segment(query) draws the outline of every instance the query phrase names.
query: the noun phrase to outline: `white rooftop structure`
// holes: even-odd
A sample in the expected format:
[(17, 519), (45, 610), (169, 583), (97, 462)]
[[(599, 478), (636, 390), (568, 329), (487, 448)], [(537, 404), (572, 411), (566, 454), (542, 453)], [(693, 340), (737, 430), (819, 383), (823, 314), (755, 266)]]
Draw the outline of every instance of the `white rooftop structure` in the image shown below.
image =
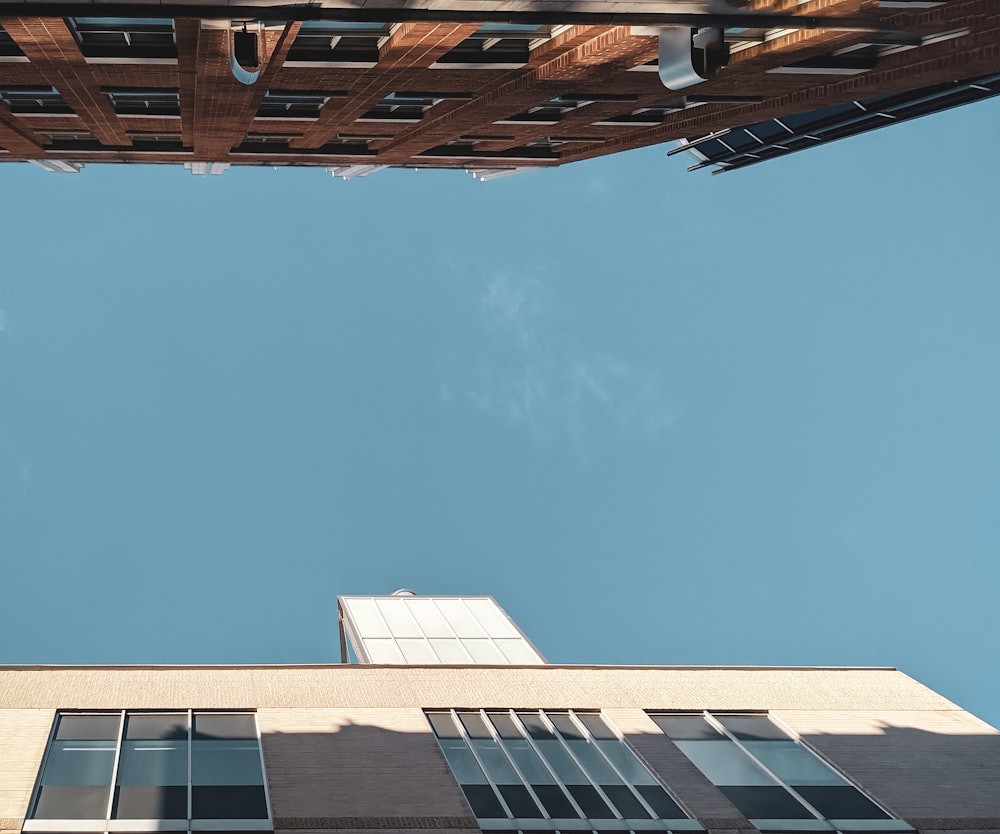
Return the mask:
[(407, 591), (398, 591), (391, 596), (339, 596), (338, 600), (342, 660), (348, 661), (348, 642), (358, 663), (399, 665), (472, 664), (497, 665), (543, 665), (547, 662), (492, 596), (419, 596)]

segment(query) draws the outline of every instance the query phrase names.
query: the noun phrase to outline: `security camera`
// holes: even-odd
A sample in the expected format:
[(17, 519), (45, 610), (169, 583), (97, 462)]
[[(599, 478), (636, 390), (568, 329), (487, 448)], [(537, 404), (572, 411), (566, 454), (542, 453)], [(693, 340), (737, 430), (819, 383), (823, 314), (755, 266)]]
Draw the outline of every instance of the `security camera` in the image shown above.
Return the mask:
[(659, 32), (659, 77), (664, 86), (672, 90), (679, 90), (709, 79), (728, 62), (729, 48), (725, 41), (723, 28), (709, 27), (697, 29), (685, 27), (668, 27)]

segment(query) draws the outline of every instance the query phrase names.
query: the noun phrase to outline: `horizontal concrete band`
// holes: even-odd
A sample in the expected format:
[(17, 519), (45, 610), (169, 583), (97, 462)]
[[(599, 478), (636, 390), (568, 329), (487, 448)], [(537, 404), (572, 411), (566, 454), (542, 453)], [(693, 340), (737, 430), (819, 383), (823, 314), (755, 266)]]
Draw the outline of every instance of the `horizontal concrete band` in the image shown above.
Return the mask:
[(479, 829), (474, 817), (411, 816), (369, 817), (346, 816), (344, 817), (276, 817), (273, 821), (275, 830), (333, 830), (382, 829), (431, 830)]

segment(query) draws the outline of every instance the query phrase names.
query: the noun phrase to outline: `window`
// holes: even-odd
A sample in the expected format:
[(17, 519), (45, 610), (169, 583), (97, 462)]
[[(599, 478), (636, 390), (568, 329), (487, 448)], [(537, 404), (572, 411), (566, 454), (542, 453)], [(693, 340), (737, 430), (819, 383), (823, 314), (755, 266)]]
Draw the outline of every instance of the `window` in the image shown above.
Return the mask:
[(299, 138), (299, 134), (279, 134), (248, 132), (239, 146), (231, 150), (236, 153), (262, 153), (267, 154), (288, 153), (290, 141)]
[(177, 90), (151, 90), (119, 89), (106, 92), (117, 114), (127, 116), (180, 117), (179, 94)]
[(290, 67), (309, 67), (313, 66), (371, 68), (377, 64), (379, 47), (388, 39), (391, 25), (381, 22), (304, 21), (283, 65)]
[(177, 152), (190, 150), (184, 147), (181, 134), (177, 133), (152, 132), (129, 132), (134, 150), (148, 152)]
[(557, 27), (529, 24), (513, 24), (489, 23), (482, 25), (476, 33), (453, 48), (434, 63), (433, 68), (472, 68), (479, 67), (500, 69), (520, 68), (528, 62), (532, 50), (556, 34), (570, 27)]
[(640, 108), (620, 116), (611, 117), (595, 123), (596, 125), (611, 126), (645, 126), (661, 124), (669, 114), (681, 111), (690, 106), (684, 98), (659, 103)]
[(18, 46), (11, 36), (0, 25), (0, 58), (11, 58), (23, 56), (23, 52)]
[(0, 98), (10, 109), (14, 113), (24, 115), (73, 115), (72, 110), (55, 87), (7, 87), (0, 90)]
[(544, 103), (525, 112), (496, 122), (500, 124), (556, 124), (567, 114), (593, 103), (593, 100), (568, 96), (557, 96)]
[[(128, 712), (104, 713), (59, 713), (40, 772), (26, 831), (55, 831), (68, 820), (143, 820), (142, 829), (151, 830), (148, 821), (187, 821), (181, 828), (218, 828), (217, 820), (237, 821), (246, 830), (271, 829), (255, 717), (252, 713), (181, 712)], [(161, 828), (178, 828), (177, 823), (157, 826)]]
[(177, 53), (174, 37), (173, 20), (168, 18), (128, 18), (72, 17), (67, 21), (84, 55), (88, 58), (128, 61), (134, 59), (176, 59)]
[(274, 91), (268, 90), (257, 112), (257, 118), (281, 118), (314, 119), (319, 117), (320, 111), (330, 97), (328, 94), (304, 91)]
[[(799, 821), (794, 824), (808, 830), (810, 823), (830, 819), (838, 829), (857, 830), (884, 829), (891, 816), (816, 754), (763, 714), (652, 714), (652, 718), (660, 728), (707, 778), (760, 830), (787, 828), (789, 820)], [(904, 822), (888, 826), (894, 830), (910, 830)]]
[(421, 120), (425, 112), (443, 100), (438, 94), (430, 93), (398, 93), (394, 92), (388, 94), (384, 99), (364, 114), (359, 121), (370, 120), (376, 120), (396, 122), (408, 122)]
[(45, 150), (60, 151), (98, 151), (104, 149), (99, 140), (88, 131), (75, 131), (61, 130), (59, 131), (49, 131), (44, 134), (48, 139), (50, 143)]
[(670, 820), (669, 828), (701, 829), (697, 822), (690, 819), (630, 748), (625, 745), (597, 712), (484, 710), (429, 711), (426, 713), (442, 750), (473, 811), (482, 827), (499, 826), (499, 820), (513, 820), (518, 828), (546, 828), (539, 820), (558, 820), (560, 830), (591, 830), (604, 822), (609, 828), (628, 828), (631, 820), (639, 827), (649, 827), (649, 820)]

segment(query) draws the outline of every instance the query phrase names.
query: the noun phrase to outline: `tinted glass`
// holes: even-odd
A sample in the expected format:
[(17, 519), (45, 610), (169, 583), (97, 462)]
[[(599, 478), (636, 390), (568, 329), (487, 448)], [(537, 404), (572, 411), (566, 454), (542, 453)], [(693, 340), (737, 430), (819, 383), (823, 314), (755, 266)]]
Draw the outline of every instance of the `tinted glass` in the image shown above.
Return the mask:
[(542, 818), (544, 815), (540, 810), (527, 789), (521, 785), (497, 785), (504, 800), (510, 809), (513, 816), (517, 818)]
[(767, 740), (776, 740), (785, 741), (789, 739), (788, 735), (776, 725), (766, 715), (752, 716), (716, 715), (715, 717), (738, 739), (750, 741)]
[(654, 785), (658, 784), (655, 778), (629, 748), (617, 740), (600, 740), (596, 743), (603, 753), (622, 774), (626, 783), (634, 785)]
[(627, 819), (650, 819), (650, 814), (634, 794), (625, 785), (606, 785), (602, 784), (601, 788), (611, 801), (622, 816)]
[(541, 784), (543, 785), (532, 785), (533, 789), (550, 817), (554, 819), (564, 819), (577, 818), (579, 814), (561, 788), (555, 785)]
[(510, 715), (506, 713), (488, 713), (489, 717), (494, 727), (502, 739), (521, 739), (522, 735)]
[(552, 723), (564, 738), (569, 739), (583, 739), (582, 733), (568, 713), (546, 712), (547, 715)]
[(539, 740), (535, 742), (539, 751), (562, 782), (567, 785), (576, 784), (586, 784), (587, 780), (579, 768), (566, 752), (561, 743), (555, 740)]
[(120, 721), (120, 717), (117, 713), (107, 715), (60, 715), (55, 737), (58, 740), (114, 740), (118, 737)]
[(890, 817), (854, 787), (846, 786), (796, 786), (795, 790), (799, 793), (825, 817), (829, 819), (886, 819)]
[(71, 740), (56, 740), (51, 743), (41, 778), (41, 784), (48, 785), (109, 786), (111, 782), (115, 751), (115, 741)]
[(686, 819), (687, 815), (683, 811), (660, 785), (638, 785), (637, 790), (651, 807), (658, 818), (667, 820), (674, 819)]
[(263, 783), (258, 746), (256, 740), (246, 741), (233, 739), (224, 741), (194, 741), (191, 760), (192, 774), (192, 784), (197, 785), (254, 785)]
[(129, 714), (126, 719), (124, 737), (131, 740), (166, 740), (170, 739), (187, 741), (188, 735), (187, 714)]
[(594, 787), (587, 785), (567, 785), (568, 790), (581, 808), (585, 816), (590, 819), (612, 819), (616, 817)]
[(700, 715), (676, 716), (652, 715), (652, 718), (664, 733), (674, 740), (717, 740), (724, 737), (719, 731), (712, 726)]
[(734, 744), (728, 741), (677, 741), (677, 746), (702, 772), (711, 781), (717, 785), (774, 785), (773, 780)]
[(519, 770), (526, 781), (532, 784), (545, 784), (553, 782), (553, 778), (544, 766), (527, 741), (523, 740), (503, 740), (502, 745)]
[(192, 789), (192, 815), (194, 819), (267, 819), (267, 810), (263, 786), (201, 786), (195, 785)]
[(520, 782), (520, 780), (507, 758), (496, 742), (491, 739), (473, 739), (471, 743), (475, 752), (492, 781), (497, 784), (502, 783), (508, 784)]
[(596, 713), (583, 713), (577, 712), (576, 716), (584, 725), (594, 738), (599, 739), (612, 739), (617, 740), (617, 737), (608, 725), (600, 715)]
[(187, 784), (177, 786), (148, 785), (116, 787), (113, 817), (120, 819), (188, 819), (188, 793)]
[(479, 818), (493, 819), (504, 818), (508, 816), (490, 786), (486, 785), (470, 785), (462, 784), (462, 788), (475, 816)]
[(187, 742), (186, 737), (184, 741), (163, 741), (157, 742), (128, 740), (123, 742), (119, 764), (117, 781), (119, 785), (179, 785), (186, 786), (188, 782), (188, 761)]
[(455, 775), (458, 782), (464, 784), (485, 784), (487, 780), (475, 758), (462, 739), (441, 739), (440, 744), (447, 760)]
[(461, 736), (450, 713), (428, 713), (427, 716), (438, 738), (445, 739), (460, 738)]
[(781, 786), (720, 786), (720, 789), (739, 810), (749, 819), (810, 819), (814, 816)]
[(524, 725), (530, 737), (534, 739), (552, 739), (554, 737), (538, 713), (532, 712), (518, 712), (518, 717)]
[(203, 713), (194, 715), (194, 739), (256, 739), (257, 735), (254, 714), (223, 714)]
[(110, 787), (43, 785), (39, 789), (33, 816), (37, 819), (106, 819), (110, 794)]
[(787, 741), (745, 741), (746, 748), (783, 781), (791, 786), (804, 785), (844, 785), (844, 780), (835, 771), (802, 746), (791, 740)]
[(479, 713), (469, 712), (463, 712), (458, 714), (459, 718), (466, 730), (470, 738), (477, 739), (484, 739), (493, 738), (485, 722)]

